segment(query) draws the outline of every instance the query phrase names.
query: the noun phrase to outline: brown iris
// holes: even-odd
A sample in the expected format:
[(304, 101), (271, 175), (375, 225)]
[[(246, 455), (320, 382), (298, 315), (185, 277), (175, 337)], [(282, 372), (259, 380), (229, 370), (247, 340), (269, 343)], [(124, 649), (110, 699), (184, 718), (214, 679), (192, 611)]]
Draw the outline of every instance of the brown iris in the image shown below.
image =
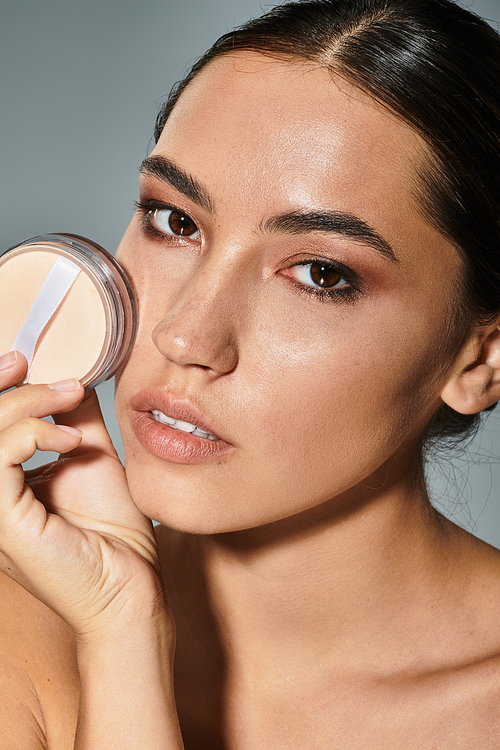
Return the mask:
[(335, 286), (343, 278), (337, 270), (330, 266), (318, 262), (316, 263), (312, 263), (310, 269), (310, 275), (313, 282), (319, 286), (325, 288), (329, 288)]
[(168, 220), (169, 227), (174, 234), (181, 236), (189, 236), (197, 232), (197, 227), (191, 218), (187, 215), (174, 210), (171, 210)]

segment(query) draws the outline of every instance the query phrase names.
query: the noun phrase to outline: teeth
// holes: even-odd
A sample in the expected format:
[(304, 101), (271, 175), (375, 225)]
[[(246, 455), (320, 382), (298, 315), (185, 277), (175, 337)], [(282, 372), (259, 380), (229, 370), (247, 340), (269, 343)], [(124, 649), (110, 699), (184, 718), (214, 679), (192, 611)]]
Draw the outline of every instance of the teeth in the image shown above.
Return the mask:
[(176, 420), (173, 419), (167, 416), (160, 411), (158, 410), (153, 410), (152, 413), (156, 420), (162, 423), (167, 424), (172, 426), (175, 425)]
[(171, 424), (172, 427), (181, 431), (188, 433), (192, 433), (196, 428), (196, 426), (187, 422), (181, 421), (183, 420), (176, 420), (174, 424)]
[(209, 440), (216, 440), (217, 437), (199, 428), (195, 425), (181, 420), (176, 420), (170, 417), (169, 417), (159, 410), (152, 410), (152, 414), (155, 420), (172, 428)]

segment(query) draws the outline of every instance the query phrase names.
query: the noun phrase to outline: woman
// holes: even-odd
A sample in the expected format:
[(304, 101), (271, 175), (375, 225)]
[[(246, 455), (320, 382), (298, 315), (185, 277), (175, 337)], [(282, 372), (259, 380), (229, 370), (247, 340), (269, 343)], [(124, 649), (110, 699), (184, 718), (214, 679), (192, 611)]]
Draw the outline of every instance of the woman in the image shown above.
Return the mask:
[[(116, 403), (126, 452), (126, 475), (102, 426), (95, 399), (75, 381), (7, 390), (24, 376), (24, 359), (11, 353), (0, 359), (2, 490), (0, 549), (4, 550), (2, 596), (9, 605), (4, 616), (2, 747), (57, 748), (350, 748), (494, 748), (499, 742), (500, 553), (447, 521), (430, 507), (423, 478), (424, 445), (470, 430), (479, 414), (500, 399), (498, 216), (499, 37), (484, 23), (447, 0), (309, 0), (284, 5), (218, 42), (173, 94), (158, 120), (156, 148), (142, 165), (138, 209), (118, 251), (140, 301), (140, 327), (136, 347), (118, 381)], [(64, 458), (24, 481), (21, 465), (36, 449), (60, 451)], [(157, 545), (147, 517), (158, 519)], [(55, 426), (39, 418), (55, 413)]]

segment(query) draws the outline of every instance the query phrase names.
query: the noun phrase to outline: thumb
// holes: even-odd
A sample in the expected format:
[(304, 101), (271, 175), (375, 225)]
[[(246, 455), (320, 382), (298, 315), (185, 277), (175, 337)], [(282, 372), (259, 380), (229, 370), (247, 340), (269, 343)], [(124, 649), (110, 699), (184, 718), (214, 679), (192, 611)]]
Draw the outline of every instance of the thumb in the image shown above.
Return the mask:
[(53, 415), (55, 423), (69, 426), (80, 430), (83, 436), (78, 449), (65, 456), (76, 455), (90, 451), (98, 451), (118, 459), (117, 453), (113, 445), (104, 422), (97, 395), (94, 389), (85, 395), (81, 403), (71, 412)]

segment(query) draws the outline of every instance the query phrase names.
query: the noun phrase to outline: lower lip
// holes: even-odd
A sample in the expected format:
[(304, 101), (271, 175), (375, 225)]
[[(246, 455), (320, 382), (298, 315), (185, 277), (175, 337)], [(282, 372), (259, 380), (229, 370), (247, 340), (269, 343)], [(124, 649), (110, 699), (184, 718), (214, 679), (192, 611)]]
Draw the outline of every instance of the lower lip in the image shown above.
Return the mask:
[(156, 421), (150, 412), (133, 412), (132, 424), (135, 435), (143, 447), (151, 454), (164, 460), (180, 464), (192, 464), (207, 463), (221, 459), (234, 451), (234, 446), (222, 440), (209, 440), (195, 436), (190, 433), (186, 433)]

